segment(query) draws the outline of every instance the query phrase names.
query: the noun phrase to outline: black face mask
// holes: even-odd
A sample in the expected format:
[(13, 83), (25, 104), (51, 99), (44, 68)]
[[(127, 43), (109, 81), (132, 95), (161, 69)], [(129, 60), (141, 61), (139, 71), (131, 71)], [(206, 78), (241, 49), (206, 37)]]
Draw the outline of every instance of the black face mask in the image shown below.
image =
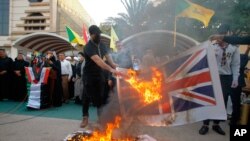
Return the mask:
[(100, 35), (96, 35), (93, 41), (97, 44), (99, 44), (101, 39), (101, 36)]

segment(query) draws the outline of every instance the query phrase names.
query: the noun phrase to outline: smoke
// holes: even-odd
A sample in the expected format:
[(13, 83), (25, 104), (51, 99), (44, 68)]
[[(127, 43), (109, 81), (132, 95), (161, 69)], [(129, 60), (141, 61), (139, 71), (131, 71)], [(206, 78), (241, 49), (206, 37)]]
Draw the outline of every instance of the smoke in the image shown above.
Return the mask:
[[(151, 24), (148, 26), (142, 32), (132, 35), (121, 41), (121, 49), (116, 53), (111, 54), (113, 59), (115, 63), (117, 63), (120, 68), (132, 68), (133, 61), (132, 58), (136, 57), (143, 63), (143, 58), (146, 53), (146, 51), (150, 49), (153, 53), (153, 58), (156, 58), (156, 65), (163, 63), (174, 57), (179, 53), (185, 51), (191, 47), (195, 46), (197, 43), (196, 41), (184, 35), (164, 30), (154, 30), (158, 28), (161, 29), (160, 25), (164, 26), (164, 24)], [(126, 105), (131, 107), (135, 106), (138, 110), (125, 111), (126, 115), (124, 115), (124, 112), (120, 110), (123, 109), (120, 99), (119, 100), (117, 89), (122, 89), (120, 96), (133, 99), (133, 95), (129, 93), (129, 85), (125, 83), (121, 83), (121, 84), (114, 88), (114, 93), (110, 93), (109, 103), (103, 107), (101, 116), (100, 117), (100, 124), (105, 127), (107, 123), (113, 122), (116, 116), (126, 117), (126, 119), (122, 121), (121, 130), (122, 134), (127, 134), (132, 124), (136, 129), (139, 122), (132, 122), (137, 119), (132, 118), (142, 114), (153, 114), (148, 111), (143, 110), (153, 108), (158, 106), (158, 103), (150, 105), (143, 105), (132, 100), (126, 103)], [(159, 4), (166, 0), (153, 0), (154, 4)], [(148, 75), (140, 76), (147, 79), (152, 77)], [(150, 70), (150, 68), (146, 67), (140, 67), (140, 69)], [(174, 48), (174, 39), (176, 36), (176, 45)]]
[(161, 3), (167, 0), (150, 0), (153, 4), (154, 7), (156, 7), (160, 5), (161, 4), (163, 4)]
[(103, 127), (106, 126), (107, 123), (111, 123), (115, 121), (115, 117), (117, 116), (121, 116), (120, 110), (120, 106), (118, 98), (118, 94), (117, 93), (116, 88), (114, 88), (115, 92), (116, 93), (111, 93), (109, 94), (110, 96), (107, 104), (103, 107), (101, 116), (100, 117), (100, 121), (99, 121), (100, 123)]
[[(178, 54), (196, 45), (198, 43), (190, 38), (184, 35), (176, 34), (177, 41), (176, 42), (176, 47), (172, 47), (173, 43), (171, 39), (174, 37), (174, 33), (169, 31), (161, 30), (155, 31), (149, 31), (136, 34), (129, 37), (121, 42), (122, 48), (118, 53), (113, 53), (112, 56), (114, 61), (122, 68), (132, 68), (132, 57), (135, 56), (142, 61), (143, 56), (145, 55), (147, 50), (149, 49), (153, 51), (153, 56), (158, 59), (157, 65), (165, 62), (173, 58)], [(136, 110), (126, 111), (126, 116), (121, 110), (124, 105), (124, 101), (120, 101), (117, 89), (121, 90), (120, 96), (124, 98), (131, 99), (135, 98), (133, 94), (129, 92), (131, 88), (130, 88), (129, 84), (123, 81), (124, 82), (114, 88), (114, 92), (110, 94), (109, 103), (103, 107), (101, 116), (99, 121), (102, 126), (105, 127), (107, 123), (111, 123), (115, 120), (115, 116), (126, 117), (126, 119), (122, 118), (121, 129), (118, 131), (123, 135), (131, 135), (131, 131), (129, 131), (131, 128), (136, 131), (139, 131), (142, 123), (138, 122), (139, 121), (136, 117), (143, 114), (152, 114), (148, 109), (157, 107), (158, 103), (147, 105), (143, 105), (139, 103), (136, 100), (126, 101), (126, 106), (128, 106), (128, 109), (132, 109), (132, 107), (137, 107)], [(147, 75), (139, 77), (151, 80), (151, 75)], [(150, 70), (150, 68), (145, 68), (141, 67), (142, 71), (146, 70)], [(136, 133), (132, 134), (135, 135)]]

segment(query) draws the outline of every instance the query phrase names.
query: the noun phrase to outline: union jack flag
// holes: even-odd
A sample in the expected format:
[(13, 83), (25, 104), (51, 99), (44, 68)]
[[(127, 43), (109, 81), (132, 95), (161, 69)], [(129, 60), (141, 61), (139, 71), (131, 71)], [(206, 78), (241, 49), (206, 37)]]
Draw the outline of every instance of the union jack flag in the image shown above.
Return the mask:
[[(211, 75), (208, 63), (207, 53), (207, 49), (202, 49), (192, 53), (192, 54), (181, 57), (165, 65), (166, 81), (166, 91), (171, 97), (173, 101), (173, 105), (172, 111), (179, 112), (188, 110), (199, 107), (206, 106), (212, 106), (216, 105), (216, 101), (213, 89)], [(168, 112), (169, 110), (165, 109), (163, 103), (163, 112)], [(167, 95), (162, 95), (165, 96)]]
[[(123, 106), (123, 112), (130, 114), (132, 109), (136, 110), (136, 116), (139, 116), (141, 120), (149, 125), (163, 126), (167, 125), (163, 123), (169, 115), (178, 115), (175, 119), (167, 123), (167, 124), (180, 125), (188, 123), (192, 123), (198, 121), (208, 119), (225, 119), (226, 115), (222, 93), (220, 83), (215, 56), (212, 49), (210, 48), (208, 43), (205, 43), (188, 51), (184, 53), (172, 60), (164, 64), (161, 68), (163, 70), (165, 77), (164, 84), (164, 88), (161, 100), (142, 107), (139, 101), (135, 98), (131, 98), (128, 91), (126, 91), (126, 94), (122, 93), (121, 103)], [(190, 119), (187, 122), (186, 119)]]

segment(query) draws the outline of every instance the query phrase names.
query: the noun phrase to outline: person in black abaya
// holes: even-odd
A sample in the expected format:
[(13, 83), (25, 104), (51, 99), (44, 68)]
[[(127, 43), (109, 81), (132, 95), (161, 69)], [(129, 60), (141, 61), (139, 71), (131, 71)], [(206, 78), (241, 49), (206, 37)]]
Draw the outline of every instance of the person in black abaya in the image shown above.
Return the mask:
[(7, 56), (5, 51), (4, 49), (0, 49), (0, 101), (6, 98), (11, 99), (12, 99), (11, 92), (12, 94), (11, 88), (10, 90), (12, 75), (13, 75), (12, 68), (13, 64), (13, 60)]
[(14, 74), (13, 79), (14, 77), (13, 94), (13, 99), (18, 101), (22, 101), (26, 100), (27, 96), (27, 80), (25, 76), (25, 67), (28, 67), (29, 65), (29, 63), (28, 62), (24, 60), (24, 57), (22, 53), (19, 53), (17, 57), (14, 62), (13, 67)]
[(52, 51), (48, 51), (47, 54), (45, 64), (46, 67), (51, 67), (50, 76), (49, 74), (49, 79), (48, 83), (49, 87), (50, 100), (52, 105), (53, 106), (57, 107), (62, 106), (62, 92), (63, 94), (62, 86), (61, 81), (62, 83), (61, 76), (61, 65), (59, 60), (57, 60), (55, 54), (54, 56)]

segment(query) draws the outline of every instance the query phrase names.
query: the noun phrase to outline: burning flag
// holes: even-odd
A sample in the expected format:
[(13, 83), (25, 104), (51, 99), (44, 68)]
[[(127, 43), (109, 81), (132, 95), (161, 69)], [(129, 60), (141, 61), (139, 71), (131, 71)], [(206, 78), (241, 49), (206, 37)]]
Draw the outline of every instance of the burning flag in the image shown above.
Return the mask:
[(153, 76), (152, 75), (152, 80), (148, 81), (144, 81), (139, 79), (137, 76), (137, 72), (133, 70), (128, 70), (128, 75), (129, 73), (130, 78), (126, 80), (131, 86), (132, 87), (137, 91), (137, 93), (141, 95), (142, 99), (145, 104), (149, 104), (153, 102), (158, 101), (162, 98), (161, 94), (162, 92), (163, 74), (158, 70), (156, 68), (152, 68)]
[(168, 126), (181, 125), (209, 119), (217, 119), (226, 120), (226, 114), (222, 92), (214, 53), (210, 46), (210, 42), (206, 42), (179, 55), (179, 56), (159, 67), (161, 69), (152, 69), (152, 78), (145, 80), (141, 78), (145, 76), (135, 76), (133, 70), (129, 79), (123, 80), (118, 78), (118, 89), (119, 101), (121, 105), (121, 113), (124, 119), (135, 118), (139, 119), (142, 123), (153, 126)]

